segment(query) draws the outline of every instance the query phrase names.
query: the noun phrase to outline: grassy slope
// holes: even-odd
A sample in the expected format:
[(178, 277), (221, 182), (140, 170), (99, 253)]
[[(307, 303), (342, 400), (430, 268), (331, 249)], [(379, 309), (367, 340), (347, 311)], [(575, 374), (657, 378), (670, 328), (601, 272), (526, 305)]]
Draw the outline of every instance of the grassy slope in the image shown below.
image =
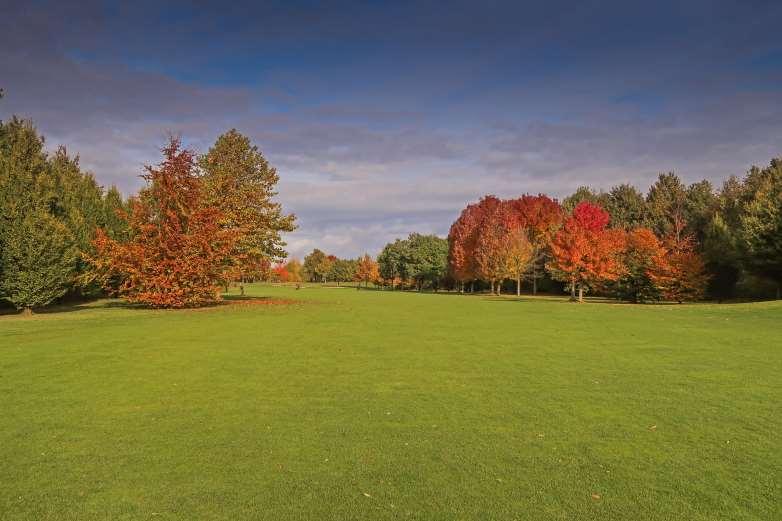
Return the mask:
[(631, 519), (748, 520), (781, 518), (782, 412), (782, 305), (775, 303), (681, 306), (577, 305), (558, 300), (513, 300), (330, 289), (293, 289), (256, 286), (253, 294), (302, 299), (305, 303), (287, 306), (227, 307), (203, 311), (166, 312), (104, 307), (33, 317), (0, 317), (0, 518), (5, 519), (570, 519)]

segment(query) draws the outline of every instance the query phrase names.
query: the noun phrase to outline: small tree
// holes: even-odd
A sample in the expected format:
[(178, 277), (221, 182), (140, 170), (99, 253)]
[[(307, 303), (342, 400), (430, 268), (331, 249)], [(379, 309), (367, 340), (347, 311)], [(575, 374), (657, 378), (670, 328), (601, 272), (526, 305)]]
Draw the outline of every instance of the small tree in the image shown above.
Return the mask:
[(76, 261), (78, 254), (72, 235), (65, 225), (43, 210), (38, 210), (28, 214), (8, 227), (0, 258), (3, 276), (0, 282), (0, 294), (18, 309), (23, 309), (28, 315), (34, 308), (47, 305), (66, 293), (74, 278)]
[(289, 261), (285, 264), (285, 268), (288, 273), (288, 281), (293, 282), (302, 282), (302, 265), (298, 260), (294, 258)]
[(367, 288), (369, 283), (378, 280), (380, 276), (379, 271), (378, 263), (373, 260), (368, 254), (366, 254), (358, 260), (355, 279), (358, 283), (363, 282)]

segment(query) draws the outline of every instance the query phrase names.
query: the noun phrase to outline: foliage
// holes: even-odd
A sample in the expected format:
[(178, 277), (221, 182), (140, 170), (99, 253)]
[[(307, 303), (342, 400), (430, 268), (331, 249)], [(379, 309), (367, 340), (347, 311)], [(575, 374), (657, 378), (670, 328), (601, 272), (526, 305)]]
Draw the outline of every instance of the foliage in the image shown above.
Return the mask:
[(154, 307), (193, 307), (212, 303), (219, 300), (218, 285), (225, 280), (228, 267), (226, 260), (234, 249), (238, 234), (236, 229), (221, 226), (224, 217), (220, 210), (207, 204), (201, 179), (197, 175), (194, 154), (188, 150), (182, 150), (178, 139), (173, 138), (163, 150), (164, 160), (158, 167), (147, 167), (144, 177), (149, 184), (131, 204), (131, 212), (125, 216), (131, 238), (125, 241), (113, 239), (100, 230), (95, 242), (97, 253), (92, 262), (105, 281), (113, 274), (120, 274), (123, 280), (117, 291), (130, 301)]

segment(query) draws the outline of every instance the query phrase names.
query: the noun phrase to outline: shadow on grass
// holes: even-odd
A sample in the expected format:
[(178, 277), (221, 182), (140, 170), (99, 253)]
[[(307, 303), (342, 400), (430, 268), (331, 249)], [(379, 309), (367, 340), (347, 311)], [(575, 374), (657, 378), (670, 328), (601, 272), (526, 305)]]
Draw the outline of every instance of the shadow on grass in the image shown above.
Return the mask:
[[(178, 308), (157, 308), (135, 303), (131, 303), (121, 299), (102, 299), (87, 301), (62, 303), (40, 308), (34, 309), (33, 314), (28, 316), (46, 316), (75, 313), (85, 311), (107, 309), (116, 309), (146, 311), (193, 311), (215, 309), (233, 305), (261, 305), (290, 304), (298, 302), (290, 299), (281, 299), (268, 296), (261, 296), (223, 295), (222, 300), (214, 303), (198, 307)], [(24, 313), (11, 307), (1, 307), (0, 312), (0, 317), (25, 317)]]

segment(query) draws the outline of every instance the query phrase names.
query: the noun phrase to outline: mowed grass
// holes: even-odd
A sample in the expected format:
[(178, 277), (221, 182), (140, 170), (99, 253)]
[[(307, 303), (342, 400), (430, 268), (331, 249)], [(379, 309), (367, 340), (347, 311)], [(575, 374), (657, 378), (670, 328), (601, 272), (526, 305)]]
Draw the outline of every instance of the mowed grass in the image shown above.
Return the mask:
[(292, 287), (250, 286), (250, 295), (297, 301), (174, 312), (131, 309), (103, 304), (30, 318), (0, 316), (0, 519), (313, 520), (393, 519), (616, 520), (782, 520), (782, 305), (777, 303), (719, 305), (641, 306), (590, 303), (579, 305), (552, 298), (498, 298)]

